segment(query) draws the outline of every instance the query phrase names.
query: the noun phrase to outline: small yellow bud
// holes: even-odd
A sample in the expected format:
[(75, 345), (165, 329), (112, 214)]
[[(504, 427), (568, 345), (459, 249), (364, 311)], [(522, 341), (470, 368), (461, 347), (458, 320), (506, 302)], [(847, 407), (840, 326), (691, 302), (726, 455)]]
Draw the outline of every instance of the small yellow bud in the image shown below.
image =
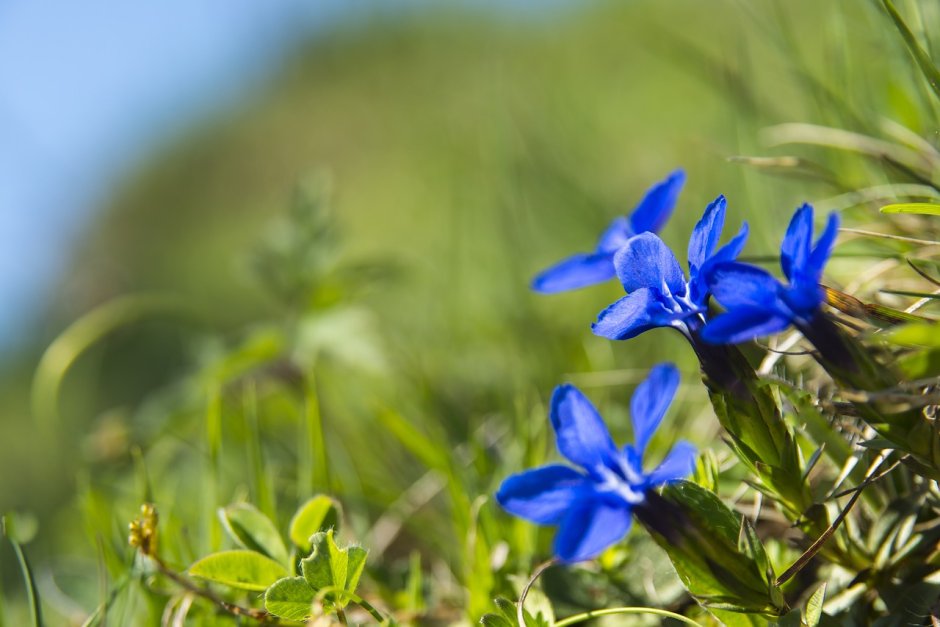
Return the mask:
[(153, 554), (156, 549), (156, 536), (158, 520), (158, 514), (152, 503), (144, 503), (140, 509), (140, 516), (129, 523), (129, 536), (128, 540), (130, 545), (140, 550), (141, 553), (148, 556)]

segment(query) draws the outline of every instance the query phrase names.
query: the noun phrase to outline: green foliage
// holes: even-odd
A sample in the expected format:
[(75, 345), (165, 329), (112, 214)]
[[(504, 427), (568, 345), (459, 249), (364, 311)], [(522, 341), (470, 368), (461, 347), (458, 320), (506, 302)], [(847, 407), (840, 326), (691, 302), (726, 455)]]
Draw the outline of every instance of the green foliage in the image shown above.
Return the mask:
[(684, 584), (691, 594), (707, 607), (738, 612), (779, 615), (785, 611), (786, 603), (775, 581), (775, 575), (762, 544), (749, 522), (744, 518), (728, 509), (714, 493), (696, 484), (684, 481), (665, 488), (661, 497), (650, 495), (647, 502), (637, 507), (637, 518), (670, 558)]
[(488, 627), (549, 627), (555, 622), (548, 617), (543, 616), (542, 612), (538, 612), (534, 615), (527, 609), (522, 610), (524, 622), (524, 626), (520, 626), (516, 604), (504, 598), (496, 598), (494, 602), (499, 612), (486, 614), (480, 619), (480, 623)]
[(313, 609), (317, 596), (317, 592), (307, 581), (304, 577), (288, 577), (277, 581), (266, 590), (264, 597), (265, 609), (272, 615), (289, 620), (304, 621), (313, 614)]
[[(897, 624), (931, 616), (937, 596), (936, 485), (923, 477), (934, 462), (928, 419), (896, 427), (911, 415), (935, 416), (940, 359), (935, 328), (936, 227), (937, 183), (934, 13), (922, 2), (873, 3), (847, 11), (844, 3), (703, 4), (675, 2), (603, 4), (543, 25), (423, 17), (354, 28), (314, 43), (250, 109), (182, 143), (124, 187), (72, 265), (49, 320), (64, 331), (48, 346), (34, 377), (30, 414), (27, 377), (13, 373), (1, 382), (9, 407), (0, 429), (0, 493), (43, 520), (36, 539), (5, 562), (0, 623), (48, 623), (209, 625), (305, 619), (341, 608), (355, 622), (388, 622), (369, 602), (412, 624), (481, 621), (501, 627), (518, 625), (513, 597), (550, 550), (549, 535), (504, 515), (489, 498), (500, 478), (551, 457), (543, 406), (551, 386), (566, 378), (592, 388), (620, 433), (628, 429), (623, 393), (656, 356), (676, 357), (691, 382), (693, 357), (668, 333), (617, 346), (590, 336), (586, 324), (620, 289), (600, 287), (546, 301), (523, 293), (530, 274), (565, 251), (586, 250), (602, 225), (629, 206), (646, 183), (680, 162), (690, 171), (689, 188), (663, 238), (674, 245), (719, 190), (754, 230), (748, 254), (770, 261), (786, 209), (808, 199), (841, 211), (848, 227), (827, 277), (848, 299), (834, 312), (873, 358), (868, 374), (891, 372), (896, 381), (867, 387), (823, 373), (797, 341), (744, 348), (760, 411), (716, 394), (720, 431), (700, 385), (684, 385), (672, 432), (650, 444), (653, 457), (678, 436), (705, 446), (694, 480), (665, 492), (679, 513), (665, 527), (682, 536), (676, 545), (658, 528), (662, 553), (639, 529), (596, 563), (564, 567), (567, 575), (526, 604), (525, 625), (555, 625), (551, 614), (645, 626), (654, 607), (669, 607), (702, 624)], [(125, 522), (144, 500), (161, 507), (159, 543), (129, 558)], [(735, 160), (779, 178), (752, 175), (709, 154), (761, 153)], [(773, 579), (808, 553), (813, 559), (781, 587)], [(41, 598), (32, 573), (49, 573), (55, 593)], [(363, 545), (339, 549), (340, 500), (347, 508), (341, 537)], [(286, 215), (265, 229), (294, 185)], [(323, 165), (335, 176), (337, 194), (331, 196)], [(192, 562), (195, 581), (176, 571)]]
[(810, 597), (807, 601), (801, 616), (801, 623), (806, 627), (816, 627), (819, 623), (822, 616), (827, 584), (823, 582)]
[(899, 203), (895, 204), (891, 204), (881, 207), (880, 212), (887, 214), (905, 214), (928, 215), (940, 215), (940, 204), (930, 203)]
[(291, 542), (305, 553), (309, 553), (312, 547), (311, 538), (322, 529), (328, 529), (339, 530), (341, 510), (338, 502), (326, 495), (319, 495), (310, 499), (299, 508), (290, 521), (289, 534)]
[(940, 73), (930, 56), (921, 45), (914, 34), (896, 9), (892, 0), (882, 0), (883, 5), (902, 36), (907, 47), (914, 58), (921, 72), (936, 96), (940, 100)]
[(191, 576), (240, 589), (256, 591), (263, 591), (276, 581), (288, 575), (286, 567), (259, 553), (249, 550), (227, 550), (205, 556), (190, 566), (188, 572)]
[(354, 545), (340, 550), (334, 542), (332, 529), (324, 532), (319, 532), (311, 538), (312, 553), (301, 561), (303, 576), (309, 585), (316, 591), (329, 591), (324, 598), (333, 606), (340, 609), (348, 603), (348, 598), (343, 592), (354, 593), (365, 565), (367, 551)]
[(226, 530), (235, 542), (246, 549), (259, 552), (279, 563), (284, 564), (288, 563), (288, 552), (273, 522), (253, 506), (247, 503), (235, 503), (219, 510), (219, 516)]
[(14, 550), (24, 583), (29, 602), (31, 619), (33, 627), (42, 627), (43, 623), (42, 605), (33, 570), (20, 541), (28, 541), (29, 532), (19, 529), (15, 521), (17, 517), (7, 514), (0, 517), (0, 530), (9, 541)]

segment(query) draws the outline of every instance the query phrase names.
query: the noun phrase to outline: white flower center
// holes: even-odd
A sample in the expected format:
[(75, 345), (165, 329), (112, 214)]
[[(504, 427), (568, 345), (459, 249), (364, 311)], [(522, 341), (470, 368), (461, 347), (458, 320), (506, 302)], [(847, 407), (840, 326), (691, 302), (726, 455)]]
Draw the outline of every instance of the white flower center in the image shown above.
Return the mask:
[(644, 496), (642, 491), (635, 488), (633, 483), (639, 484), (641, 480), (629, 466), (625, 460), (621, 460), (621, 466), (628, 480), (626, 480), (611, 469), (604, 467), (600, 469), (600, 473), (603, 480), (598, 486), (599, 490), (616, 494), (629, 504), (634, 505), (644, 501)]

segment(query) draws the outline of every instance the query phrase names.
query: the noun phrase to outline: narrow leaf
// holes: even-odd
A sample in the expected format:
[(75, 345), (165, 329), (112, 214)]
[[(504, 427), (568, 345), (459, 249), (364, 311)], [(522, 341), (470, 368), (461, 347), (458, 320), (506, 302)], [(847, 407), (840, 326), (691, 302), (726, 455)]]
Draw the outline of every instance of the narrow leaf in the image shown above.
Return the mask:
[(881, 213), (892, 214), (907, 214), (930, 215), (940, 216), (940, 204), (930, 203), (898, 203), (884, 206), (880, 209)]
[(11, 524), (9, 516), (4, 516), (0, 518), (0, 526), (3, 532), (8, 538), (12, 546), (17, 558), (24, 581), (31, 610), (32, 623), (34, 627), (42, 627), (43, 624), (41, 602), (33, 573), (27, 557), (20, 544), (13, 536), (15, 535), (10, 528)]
[(805, 627), (816, 627), (821, 620), (827, 585), (824, 581), (816, 590), (807, 601), (803, 614), (802, 623)]
[(902, 36), (910, 52), (914, 57), (922, 73), (937, 97), (940, 98), (940, 73), (930, 57), (917, 40), (914, 34), (904, 21), (891, 0), (883, 0), (883, 4), (889, 15)]

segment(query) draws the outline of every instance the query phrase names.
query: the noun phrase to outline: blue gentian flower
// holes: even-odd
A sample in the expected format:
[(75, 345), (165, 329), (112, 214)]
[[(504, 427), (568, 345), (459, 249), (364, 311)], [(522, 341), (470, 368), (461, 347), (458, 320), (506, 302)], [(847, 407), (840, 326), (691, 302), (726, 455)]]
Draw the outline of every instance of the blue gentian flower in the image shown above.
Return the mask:
[(576, 387), (567, 384), (557, 387), (552, 397), (550, 417), (556, 435), (559, 452), (581, 469), (559, 464), (548, 465), (511, 476), (503, 482), (496, 495), (497, 502), (510, 513), (537, 523), (559, 526), (554, 545), (554, 552), (562, 561), (573, 562), (592, 558), (623, 537), (630, 528), (632, 508), (644, 501), (646, 492), (658, 486), (685, 478), (692, 470), (696, 454), (694, 447), (686, 442), (678, 442), (657, 468), (646, 474), (641, 466), (646, 446), (660, 423), (679, 385), (679, 372), (670, 364), (661, 364), (652, 369), (647, 379), (638, 386), (630, 402), (635, 443), (618, 450), (595, 407)]
[(689, 276), (687, 280), (674, 254), (656, 234), (646, 233), (631, 238), (614, 256), (614, 268), (627, 294), (600, 313), (592, 328), (595, 334), (615, 340), (629, 339), (649, 329), (659, 327), (674, 327), (690, 338), (690, 333), (701, 326), (710, 291), (708, 279), (717, 265), (734, 260), (744, 246), (749, 230), (745, 222), (736, 236), (722, 247), (718, 248), (726, 212), (726, 198), (720, 196), (707, 207), (701, 220), (696, 224), (688, 245)]
[(709, 322), (702, 331), (702, 339), (714, 343), (739, 343), (783, 330), (791, 324), (804, 328), (812, 321), (824, 299), (824, 292), (819, 284), (824, 266), (830, 255), (836, 238), (839, 220), (837, 213), (830, 214), (826, 228), (814, 245), (812, 241), (813, 229), (813, 207), (805, 203), (795, 212), (781, 245), (781, 267), (790, 284), (784, 285), (765, 270), (739, 262), (724, 263), (714, 268), (709, 277), (709, 285), (717, 301), (727, 310)]
[(535, 277), (532, 283), (532, 290), (544, 293), (553, 293), (575, 289), (607, 281), (615, 276), (613, 261), (614, 254), (633, 236), (645, 232), (658, 232), (669, 218), (685, 180), (685, 173), (681, 170), (675, 170), (666, 179), (651, 187), (629, 217), (622, 216), (615, 219), (601, 236), (594, 252), (574, 255), (550, 267)]

